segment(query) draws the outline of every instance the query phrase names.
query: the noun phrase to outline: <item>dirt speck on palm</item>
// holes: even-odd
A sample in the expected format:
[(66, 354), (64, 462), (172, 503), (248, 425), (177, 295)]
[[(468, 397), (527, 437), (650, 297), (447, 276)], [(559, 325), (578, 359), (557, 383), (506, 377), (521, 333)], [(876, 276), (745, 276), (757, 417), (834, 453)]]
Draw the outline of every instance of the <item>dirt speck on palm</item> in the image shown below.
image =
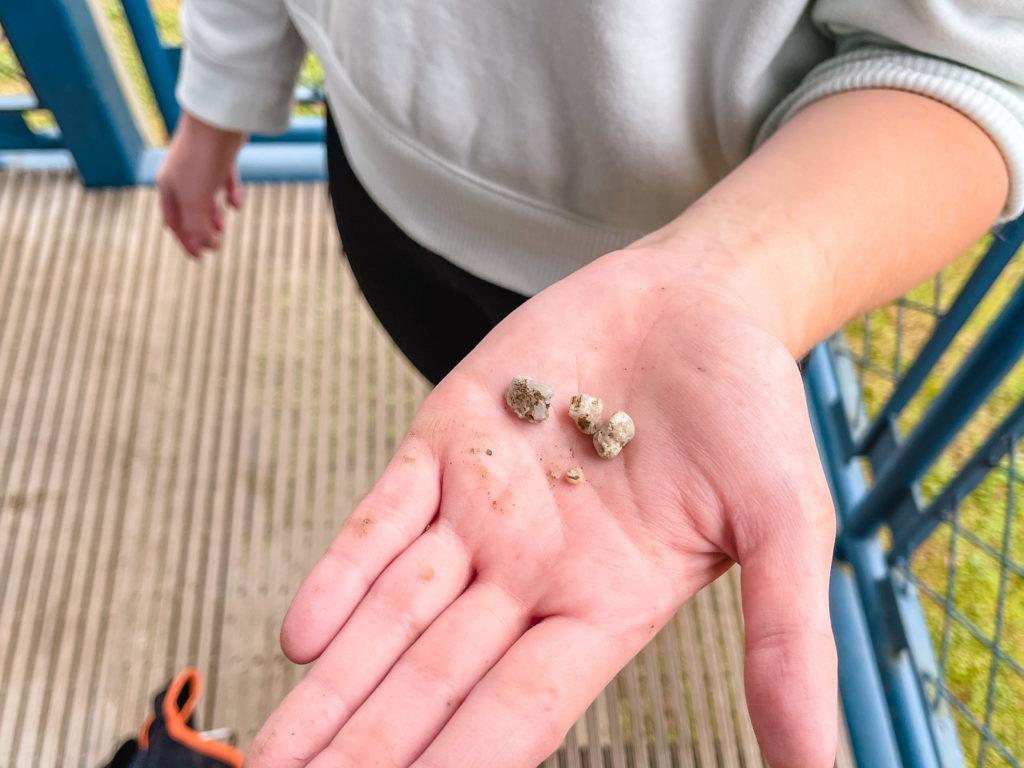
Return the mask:
[(547, 418), (553, 392), (550, 386), (543, 384), (528, 376), (515, 376), (512, 381), (506, 393), (506, 402), (510, 409), (520, 418), (535, 423), (541, 422)]

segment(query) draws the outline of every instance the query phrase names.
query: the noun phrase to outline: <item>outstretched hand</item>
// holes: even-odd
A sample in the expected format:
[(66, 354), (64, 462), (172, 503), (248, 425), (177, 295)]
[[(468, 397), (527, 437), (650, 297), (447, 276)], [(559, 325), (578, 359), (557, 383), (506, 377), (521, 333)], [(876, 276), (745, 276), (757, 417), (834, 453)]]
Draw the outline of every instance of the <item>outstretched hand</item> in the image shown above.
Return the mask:
[[(754, 727), (767, 758), (775, 766), (823, 767), (833, 762), (836, 736), (836, 669), (827, 598), (835, 518), (809, 425), (801, 381), (792, 355), (729, 285), (681, 272), (669, 255), (649, 246), (609, 254), (530, 300), (494, 330), (427, 398), (390, 464), (302, 585), (283, 624), (282, 646), (292, 661), (316, 663), (263, 726), (247, 760), (250, 766), (533, 767), (555, 750), (569, 727), (601, 690), (693, 594), (738, 561), (742, 566), (742, 597), (746, 634), (745, 690)], [(579, 391), (601, 396), (607, 414), (626, 409), (636, 422), (637, 436), (616, 459), (601, 459), (566, 414), (569, 397)], [(519, 420), (504, 405), (504, 390), (516, 374), (530, 375), (554, 388), (550, 419), (537, 425)], [(571, 485), (560, 476), (573, 466), (582, 466), (586, 481)]]

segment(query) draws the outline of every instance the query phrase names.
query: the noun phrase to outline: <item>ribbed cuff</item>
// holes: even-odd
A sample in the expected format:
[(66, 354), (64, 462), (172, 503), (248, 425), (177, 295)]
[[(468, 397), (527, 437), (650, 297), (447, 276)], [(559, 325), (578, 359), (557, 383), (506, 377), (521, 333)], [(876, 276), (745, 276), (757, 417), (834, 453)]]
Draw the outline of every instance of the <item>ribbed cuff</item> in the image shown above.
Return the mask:
[(243, 76), (236, 70), (220, 66), (207, 60), (187, 46), (183, 50), (180, 73), (175, 95), (182, 108), (203, 121), (219, 128), (249, 133), (278, 134), (287, 130), (291, 115), (293, 85), (291, 81), (276, 82)]
[(1024, 211), (1024, 93), (1010, 84), (955, 63), (910, 52), (869, 46), (833, 58), (816, 67), (793, 92), (774, 109), (760, 129), (756, 141), (758, 146), (802, 109), (823, 98), (846, 91), (876, 88), (887, 88), (908, 91), (929, 97), (946, 104), (967, 116), (986, 132), (1001, 151), (1008, 170), (1010, 182), (1009, 192), (1000, 221), (1016, 218)]

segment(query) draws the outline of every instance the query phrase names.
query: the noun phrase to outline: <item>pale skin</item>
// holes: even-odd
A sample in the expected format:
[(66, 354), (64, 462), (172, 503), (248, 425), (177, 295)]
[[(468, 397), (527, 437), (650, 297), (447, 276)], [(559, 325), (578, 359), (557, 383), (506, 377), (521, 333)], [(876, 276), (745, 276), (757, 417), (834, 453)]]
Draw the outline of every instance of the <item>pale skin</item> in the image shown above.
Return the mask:
[[(796, 359), (854, 315), (898, 296), (954, 258), (996, 220), (1008, 189), (1006, 166), (989, 137), (965, 116), (935, 101), (898, 91), (870, 90), (832, 96), (806, 109), (679, 218), (624, 250), (608, 254), (537, 295), (495, 328), (427, 398), (388, 467), (303, 583), (282, 625), (282, 648), (297, 663), (314, 662), (307, 675), (270, 717), (251, 748), (246, 766), (534, 767), (556, 748), (568, 728), (610, 679), (696, 591), (739, 562), (745, 627), (745, 683), (749, 709), (761, 747), (771, 765), (818, 768), (834, 761), (836, 737), (836, 660), (828, 613), (827, 587), (835, 529), (833, 508), (812, 437)], [(244, 137), (184, 118), (158, 182), (170, 224), (190, 252), (216, 243), (220, 189), (232, 199), (234, 156)], [(566, 415), (569, 396), (581, 390), (600, 395), (608, 408), (629, 411), (638, 435), (616, 460), (600, 460)], [(537, 426), (517, 420), (503, 405), (504, 388), (519, 372), (534, 376), (555, 388), (551, 419)], [(586, 481), (575, 486), (550, 475), (583, 465)]]

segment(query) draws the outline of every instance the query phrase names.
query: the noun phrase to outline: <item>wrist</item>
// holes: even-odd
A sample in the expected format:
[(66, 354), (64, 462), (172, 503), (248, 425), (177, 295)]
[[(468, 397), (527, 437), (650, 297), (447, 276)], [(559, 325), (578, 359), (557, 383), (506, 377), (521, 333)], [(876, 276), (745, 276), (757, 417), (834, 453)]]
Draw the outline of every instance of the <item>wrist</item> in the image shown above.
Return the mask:
[(684, 296), (702, 295), (728, 305), (776, 339), (796, 358), (802, 357), (813, 345), (840, 326), (844, 320), (824, 290), (835, 282), (826, 254), (816, 248), (811, 237), (776, 212), (746, 210), (743, 206), (715, 200), (702, 200), (673, 222), (630, 246), (628, 250), (641, 250), (657, 254), (658, 258), (670, 264), (674, 274), (673, 281)]
[(179, 162), (185, 162), (193, 167), (201, 167), (219, 177), (230, 171), (241, 148), (247, 140), (247, 135), (241, 132), (217, 127), (203, 121), (191, 114), (183, 111), (168, 148), (169, 158), (177, 158)]
[(244, 132), (219, 127), (204, 121), (189, 112), (182, 110), (178, 124), (175, 130), (175, 137), (179, 136), (190, 141), (200, 141), (206, 144), (237, 150), (245, 143), (247, 136)]
[(680, 217), (635, 245), (665, 251), (680, 269), (718, 284), (733, 295), (797, 357), (842, 326), (848, 319), (897, 297), (939, 270), (980, 236), (995, 218), (1006, 195), (1007, 173), (999, 151), (984, 131), (959, 112), (931, 99), (911, 93), (886, 90), (862, 90), (830, 96), (804, 109)]

